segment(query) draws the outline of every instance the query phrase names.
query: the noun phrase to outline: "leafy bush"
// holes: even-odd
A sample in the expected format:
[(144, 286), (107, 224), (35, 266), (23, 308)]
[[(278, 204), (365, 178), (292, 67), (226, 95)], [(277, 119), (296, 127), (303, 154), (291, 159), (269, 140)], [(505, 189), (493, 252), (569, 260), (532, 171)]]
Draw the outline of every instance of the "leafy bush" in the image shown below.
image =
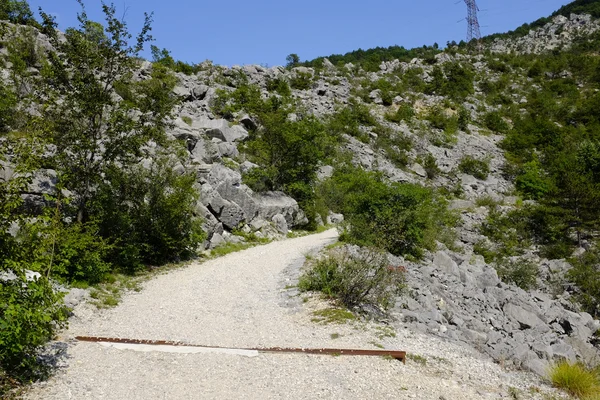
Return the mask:
[(376, 307), (385, 310), (394, 305), (395, 297), (400, 294), (404, 288), (404, 271), (402, 267), (390, 266), (388, 259), (384, 253), (375, 249), (360, 249), (347, 246), (341, 249), (335, 249), (325, 256), (313, 262), (300, 278), (298, 287), (302, 291), (320, 291), (327, 296), (338, 300), (348, 308), (359, 307)]
[(506, 133), (509, 129), (508, 124), (504, 120), (501, 115), (498, 111), (493, 111), (488, 113), (484, 117), (484, 126), (494, 132), (502, 133)]
[(428, 179), (433, 179), (437, 176), (438, 176), (441, 171), (438, 166), (436, 160), (436, 158), (430, 153), (428, 153), (425, 157), (423, 161), (423, 166), (427, 174)]
[(341, 109), (332, 115), (327, 123), (327, 129), (334, 135), (339, 136), (343, 134), (347, 134), (354, 137), (363, 142), (367, 143), (369, 140), (369, 135), (360, 127), (376, 126), (377, 122), (370, 112), (369, 108), (365, 105), (360, 103), (356, 100), (352, 99), (347, 107)]
[(535, 287), (536, 282), (539, 272), (537, 265), (530, 261), (518, 259), (504, 259), (496, 263), (495, 267), (501, 280), (508, 283), (512, 283), (525, 290), (529, 290)]
[(564, 390), (571, 395), (581, 399), (596, 399), (600, 394), (600, 383), (598, 375), (595, 372), (588, 369), (580, 363), (572, 364), (566, 361), (553, 365), (549, 373), (549, 378), (554, 386)]
[(157, 159), (147, 168), (143, 166), (137, 166), (127, 170), (114, 170), (110, 172), (109, 181), (100, 187), (94, 202), (94, 211), (98, 217), (99, 233), (113, 244), (108, 257), (110, 261), (130, 272), (140, 268), (144, 264), (160, 264), (186, 258), (193, 254), (204, 238), (204, 233), (201, 229), (201, 221), (194, 215), (198, 193), (194, 187), (195, 175), (190, 173), (180, 175), (173, 170), (173, 162), (166, 159)]
[(568, 273), (568, 278), (576, 285), (577, 289), (575, 297), (585, 311), (596, 317), (600, 316), (600, 254), (597, 250), (587, 252), (575, 259), (571, 260), (573, 267)]
[(395, 113), (386, 113), (385, 116), (386, 119), (391, 122), (399, 123), (403, 121), (409, 122), (413, 117), (415, 113), (413, 108), (410, 104), (406, 103), (401, 103)]
[(461, 160), (458, 167), (461, 172), (471, 175), (478, 179), (486, 180), (490, 171), (489, 166), (489, 162), (487, 161), (477, 159), (471, 156), (464, 156)]
[(290, 96), (292, 93), (289, 85), (285, 79), (277, 77), (279, 78), (268, 79), (266, 83), (266, 87), (269, 92), (275, 92), (282, 96)]
[(447, 63), (442, 67), (436, 65), (431, 73), (432, 81), (426, 86), (426, 92), (430, 94), (435, 94), (448, 97), (453, 100), (462, 102), (470, 95), (474, 93), (474, 84), (473, 86), (474, 75), (473, 71), (468, 67), (463, 66), (458, 63)]
[(541, 164), (536, 155), (533, 160), (524, 164), (519, 174), (515, 180), (515, 184), (518, 190), (528, 198), (538, 200), (543, 198), (550, 192), (552, 183), (543, 170)]
[(56, 219), (26, 226), (21, 229), (22, 244), (29, 252), (25, 258), (29, 261), (34, 260), (43, 261), (44, 265), (51, 265), (53, 277), (70, 282), (79, 281), (91, 283), (100, 283), (113, 266), (105, 261), (111, 246), (99, 235), (97, 226), (93, 223), (80, 223), (68, 224)]
[(416, 185), (409, 184), (387, 183), (378, 174), (351, 167), (342, 167), (337, 169), (333, 176), (323, 184), (322, 192), (330, 209), (344, 214), (346, 218), (342, 239), (351, 243), (366, 246), (375, 246), (386, 250), (396, 255), (403, 255), (417, 258), (421, 257), (424, 249), (435, 249), (435, 242), (455, 223), (455, 216), (446, 209), (446, 201), (432, 190)]
[(296, 71), (293, 75), (290, 80), (290, 85), (293, 89), (300, 90), (307, 90), (312, 88), (313, 80), (312, 74), (308, 72), (302, 72)]
[(458, 117), (449, 114), (441, 106), (437, 106), (431, 109), (430, 109), (426, 116), (426, 120), (428, 120), (433, 128), (439, 129), (443, 131), (441, 137), (439, 135), (433, 136), (432, 143), (437, 146), (447, 146), (456, 142), (456, 137), (455, 135), (458, 129)]
[(54, 336), (56, 330), (65, 326), (67, 317), (67, 310), (61, 304), (61, 296), (55, 293), (49, 280), (44, 276), (28, 282), (25, 275), (25, 265), (10, 261), (4, 261), (0, 267), (0, 272), (11, 272), (16, 275), (16, 279), (2, 282), (0, 289), (0, 367), (13, 378), (21, 382), (26, 382), (44, 377), (46, 369), (38, 358), (38, 353), (42, 346)]

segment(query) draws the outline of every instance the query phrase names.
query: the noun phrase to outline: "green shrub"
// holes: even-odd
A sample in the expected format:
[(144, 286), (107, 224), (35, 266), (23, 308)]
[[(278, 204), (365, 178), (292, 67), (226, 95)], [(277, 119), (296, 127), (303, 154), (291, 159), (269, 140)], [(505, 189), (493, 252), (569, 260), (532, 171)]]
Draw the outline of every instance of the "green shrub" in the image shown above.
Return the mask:
[(553, 366), (549, 373), (549, 378), (554, 386), (565, 391), (571, 395), (581, 399), (597, 399), (600, 394), (600, 382), (597, 374), (589, 370), (583, 365), (579, 363), (574, 364), (564, 361)]
[(515, 180), (515, 184), (518, 190), (528, 198), (538, 200), (543, 198), (550, 192), (552, 183), (548, 176), (544, 172), (540, 162), (536, 155), (533, 160), (524, 164), (519, 174)]
[(354, 137), (363, 142), (367, 143), (369, 140), (369, 135), (360, 127), (376, 126), (377, 122), (370, 112), (369, 108), (365, 105), (353, 99), (350, 101), (348, 106), (341, 109), (332, 115), (330, 117), (327, 123), (327, 129), (334, 135), (339, 136), (343, 134), (347, 134)]
[(458, 117), (449, 115), (442, 107), (436, 106), (430, 110), (426, 116), (426, 120), (428, 120), (433, 128), (439, 129), (443, 131), (441, 136), (433, 134), (432, 143), (437, 146), (447, 146), (455, 143), (456, 139), (455, 135), (458, 130)]
[(494, 132), (501, 133), (505, 133), (509, 130), (509, 126), (498, 111), (493, 111), (488, 113), (484, 117), (484, 126)]
[(573, 268), (568, 271), (568, 279), (576, 285), (577, 289), (575, 297), (585, 311), (596, 317), (600, 316), (600, 255), (597, 249), (594, 251), (589, 251), (571, 261)]
[(435, 65), (431, 75), (433, 80), (426, 86), (426, 93), (431, 94), (435, 94), (448, 97), (453, 100), (462, 102), (470, 95), (474, 93), (474, 84), (473, 86), (474, 75), (473, 71), (468, 67), (463, 66), (458, 63), (447, 63), (442, 67)]
[(458, 167), (461, 172), (467, 174), (471, 175), (478, 179), (485, 180), (488, 176), (490, 171), (489, 166), (489, 162), (487, 161), (477, 159), (471, 156), (464, 156), (461, 160)]
[(308, 72), (303, 72), (295, 71), (295, 72), (290, 80), (290, 85), (293, 89), (300, 90), (308, 90), (312, 88), (313, 80), (312, 74)]
[(195, 175), (190, 173), (179, 175), (173, 169), (173, 162), (159, 158), (153, 162), (149, 168), (138, 166), (125, 171), (121, 170), (112, 170), (109, 181), (100, 187), (94, 203), (101, 235), (109, 240), (113, 245), (109, 257), (110, 261), (130, 272), (140, 268), (144, 264), (157, 265), (186, 258), (194, 254), (197, 247), (204, 239), (205, 235), (201, 228), (201, 221), (194, 215), (198, 194), (194, 187)]
[(345, 228), (341, 238), (351, 243), (366, 246), (377, 246), (394, 254), (420, 258), (424, 249), (434, 249), (436, 240), (440, 239), (455, 222), (455, 216), (447, 210), (445, 200), (432, 190), (416, 185), (408, 184), (386, 183), (379, 174), (364, 171), (358, 168), (346, 167), (337, 169), (333, 176), (325, 182), (323, 192), (330, 209), (345, 214)]
[(281, 78), (277, 78), (273, 79), (268, 79), (266, 83), (266, 87), (269, 92), (275, 92), (282, 96), (290, 96), (292, 93), (289, 85), (285, 79)]
[(438, 166), (436, 160), (436, 158), (430, 153), (428, 153), (423, 160), (423, 166), (427, 174), (428, 179), (433, 179), (439, 175), (441, 171)]
[(410, 104), (406, 103), (401, 103), (395, 113), (386, 113), (385, 116), (386, 119), (391, 122), (399, 123), (403, 121), (409, 122), (413, 117), (415, 113), (413, 108)]
[(496, 269), (501, 280), (508, 283), (512, 283), (525, 290), (529, 290), (535, 287), (537, 278), (539, 273), (539, 270), (537, 265), (530, 261), (518, 259), (504, 259), (496, 262)]
[(458, 111), (458, 128), (464, 132), (468, 132), (468, 125), (471, 121), (471, 115), (469, 111), (465, 108), (464, 107), (460, 107)]
[(11, 378), (21, 382), (27, 382), (44, 377), (47, 372), (47, 367), (38, 360), (38, 352), (46, 342), (54, 337), (55, 331), (65, 326), (67, 317), (67, 310), (61, 304), (61, 296), (54, 293), (51, 282), (44, 276), (28, 282), (25, 276), (25, 268), (40, 269), (32, 266), (9, 261), (4, 261), (0, 267), (0, 273), (11, 271), (17, 275), (17, 279), (1, 282), (0, 291), (0, 366)]
[(359, 307), (375, 307), (385, 310), (394, 305), (395, 297), (400, 294), (404, 288), (404, 271), (403, 267), (390, 266), (388, 259), (384, 253), (375, 249), (360, 249), (347, 247), (335, 249), (325, 256), (313, 262), (300, 278), (298, 287), (302, 291), (319, 291), (331, 298), (338, 300), (348, 308)]
[(32, 224), (22, 229), (21, 235), (27, 238), (22, 238), (23, 244), (30, 252), (25, 258), (30, 261), (34, 260), (43, 261), (45, 265), (52, 265), (52, 276), (70, 282), (81, 281), (91, 283), (100, 283), (111, 269), (111, 265), (105, 261), (111, 247), (99, 234), (97, 226), (93, 223), (80, 223), (66, 224), (59, 220), (55, 220), (47, 223)]

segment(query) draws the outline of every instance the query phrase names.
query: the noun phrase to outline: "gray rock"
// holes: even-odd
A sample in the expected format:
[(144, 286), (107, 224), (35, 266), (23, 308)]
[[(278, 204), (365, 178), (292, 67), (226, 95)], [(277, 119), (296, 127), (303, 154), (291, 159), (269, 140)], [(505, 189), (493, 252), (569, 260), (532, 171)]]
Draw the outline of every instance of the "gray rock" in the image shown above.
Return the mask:
[(212, 237), (210, 241), (210, 248), (213, 249), (219, 246), (226, 244), (226, 242), (225, 240), (221, 234), (215, 233)]
[(572, 362), (576, 361), (576, 355), (572, 347), (562, 341), (556, 343), (551, 346), (553, 354), (555, 360), (566, 360)]
[(549, 372), (550, 366), (549, 362), (536, 358), (531, 357), (526, 359), (522, 362), (521, 367), (526, 370), (534, 373), (542, 377), (547, 377)]
[(506, 317), (518, 323), (521, 329), (527, 329), (545, 327), (546, 331), (551, 329), (535, 314), (524, 309), (523, 308), (511, 303), (507, 303), (503, 308), (504, 313)]
[(225, 200), (225, 203), (218, 217), (219, 220), (226, 228), (231, 230), (237, 228), (241, 223), (245, 221), (245, 216), (243, 210), (236, 204)]
[(344, 215), (342, 214), (330, 213), (327, 217), (327, 224), (339, 224), (343, 222), (344, 220)]
[(84, 301), (90, 297), (89, 293), (87, 290), (76, 288), (72, 288), (68, 292), (63, 299), (65, 305), (70, 308), (73, 308)]
[(476, 278), (478, 287), (483, 288), (493, 287), (498, 285), (501, 282), (494, 268), (488, 267), (485, 271)]
[(414, 172), (419, 176), (422, 177), (427, 177), (427, 173), (425, 169), (419, 164), (418, 163), (415, 163), (409, 168)]
[(458, 266), (454, 260), (446, 253), (442, 251), (438, 251), (434, 257), (433, 263), (447, 273), (455, 276), (460, 277), (460, 271)]
[(287, 222), (285, 218), (282, 214), (275, 214), (277, 215), (273, 216), (272, 221), (274, 224), (277, 230), (282, 234), (286, 235), (288, 232), (288, 227)]

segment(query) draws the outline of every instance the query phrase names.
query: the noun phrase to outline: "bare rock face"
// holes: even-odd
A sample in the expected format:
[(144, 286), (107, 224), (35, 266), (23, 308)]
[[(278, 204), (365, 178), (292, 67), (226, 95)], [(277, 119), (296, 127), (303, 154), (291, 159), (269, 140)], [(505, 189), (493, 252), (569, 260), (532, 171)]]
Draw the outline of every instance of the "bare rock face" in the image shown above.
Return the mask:
[(573, 14), (568, 18), (561, 15), (557, 16), (550, 22), (544, 26), (538, 29), (530, 31), (528, 35), (520, 38), (508, 40), (497, 39), (491, 47), (491, 51), (495, 53), (505, 53), (514, 52), (522, 54), (539, 54), (557, 49), (568, 48), (577, 36), (588, 35), (600, 30), (600, 23), (596, 20), (592, 19), (590, 15), (579, 15)]
[(579, 313), (567, 310), (560, 299), (554, 300), (549, 296), (537, 291), (527, 292), (517, 287), (503, 283), (499, 280), (496, 271), (481, 258), (452, 252), (447, 249), (425, 256), (425, 261), (418, 263), (408, 262), (401, 258), (389, 256), (393, 265), (403, 265), (407, 270), (407, 282), (410, 294), (400, 299), (393, 313), (401, 326), (409, 326), (417, 330), (475, 346), (496, 360), (514, 365), (544, 376), (550, 363), (562, 359), (573, 361), (580, 360), (586, 361), (599, 356), (600, 352), (592, 343), (599, 324), (588, 313)]

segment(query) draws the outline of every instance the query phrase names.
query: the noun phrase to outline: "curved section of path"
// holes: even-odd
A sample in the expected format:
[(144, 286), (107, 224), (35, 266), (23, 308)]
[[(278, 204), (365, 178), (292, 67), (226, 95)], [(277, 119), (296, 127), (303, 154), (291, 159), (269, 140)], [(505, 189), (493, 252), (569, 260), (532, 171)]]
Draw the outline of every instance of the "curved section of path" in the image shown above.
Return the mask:
[(67, 341), (75, 336), (97, 336), (178, 341), (199, 345), (229, 347), (320, 347), (377, 349), (383, 347), (406, 351), (427, 358), (427, 364), (408, 361), (407, 365), (377, 357), (342, 357), (295, 354), (260, 354), (254, 357), (232, 354), (197, 353), (185, 354), (119, 349), (98, 344), (72, 341), (68, 349), (67, 365), (48, 382), (37, 385), (28, 395), (29, 399), (362, 399), (470, 399), (503, 398), (511, 385), (525, 390), (538, 383), (533, 377), (507, 372), (470, 350), (406, 331), (394, 332), (382, 325), (356, 322), (341, 325), (315, 323), (312, 311), (327, 306), (315, 297), (304, 302), (293, 287), (306, 255), (317, 251), (336, 240), (338, 232), (330, 230), (321, 234), (271, 243), (161, 275), (146, 283), (141, 292), (128, 294), (116, 308), (100, 312), (87, 305), (77, 308), (69, 329), (65, 334)]

